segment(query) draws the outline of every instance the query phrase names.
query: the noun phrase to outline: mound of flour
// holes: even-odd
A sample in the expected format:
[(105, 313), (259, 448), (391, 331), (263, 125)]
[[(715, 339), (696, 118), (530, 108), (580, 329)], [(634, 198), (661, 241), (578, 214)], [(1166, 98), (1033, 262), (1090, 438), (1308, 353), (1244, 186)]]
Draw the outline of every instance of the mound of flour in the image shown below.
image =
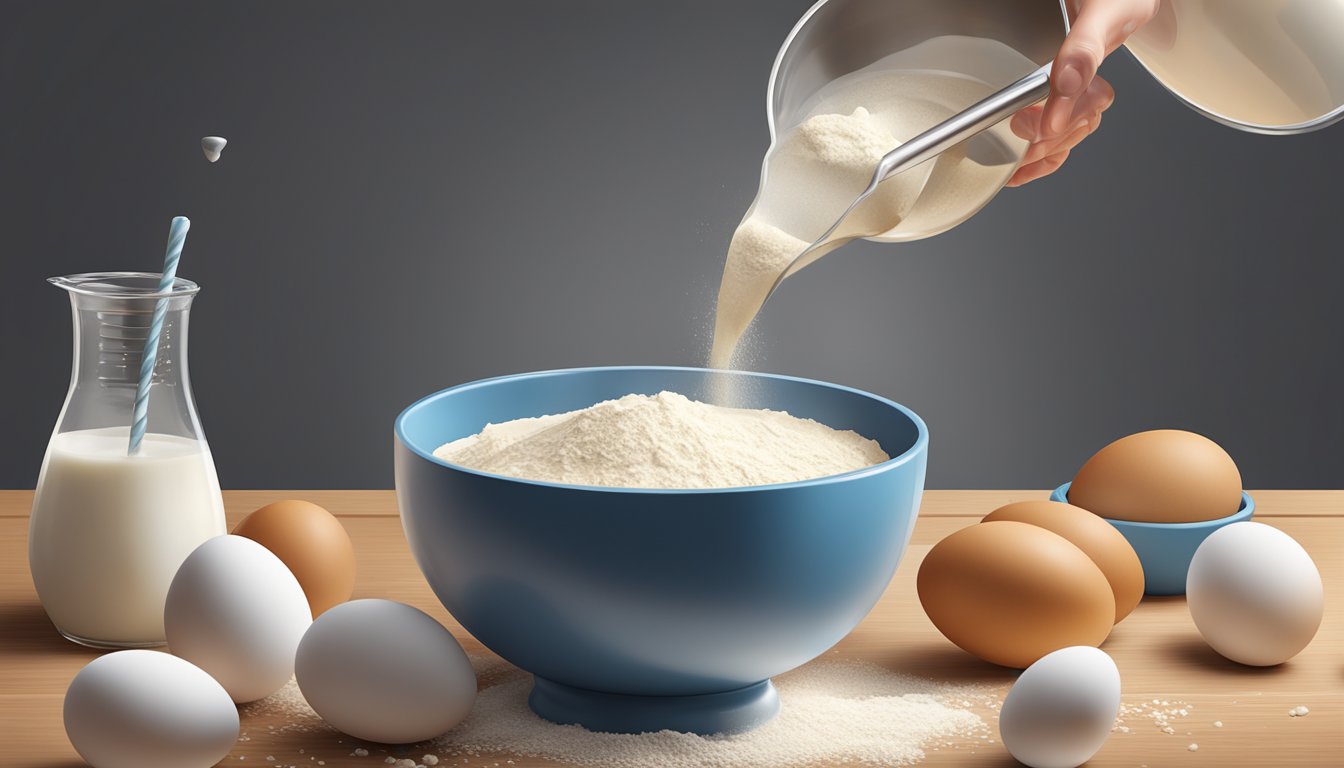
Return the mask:
[(851, 431), (836, 430), (812, 420), (796, 418), (784, 412), (720, 407), (692, 400), (670, 391), (653, 396), (630, 395), (571, 412), (488, 425), (481, 433), (443, 445), (434, 452), (438, 458), (470, 468), (517, 478), (577, 485), (669, 489), (699, 489), (749, 486), (798, 481), (842, 473), (878, 464), (890, 458), (876, 442)]

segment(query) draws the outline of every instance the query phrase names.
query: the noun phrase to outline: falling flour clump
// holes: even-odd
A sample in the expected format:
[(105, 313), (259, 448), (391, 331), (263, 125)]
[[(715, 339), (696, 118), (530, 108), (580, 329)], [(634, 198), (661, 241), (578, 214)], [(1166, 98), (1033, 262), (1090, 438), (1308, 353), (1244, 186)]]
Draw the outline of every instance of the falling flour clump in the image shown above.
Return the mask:
[(438, 458), (470, 468), (516, 478), (576, 485), (633, 488), (688, 489), (739, 487), (791, 482), (838, 474), (871, 466), (890, 459), (877, 442), (851, 431), (841, 431), (778, 411), (728, 408), (697, 402), (670, 391), (651, 396), (631, 394), (576, 411), (488, 425), (482, 432), (441, 446), (434, 453)]
[(201, 146), (204, 154), (209, 163), (216, 163), (220, 158), (223, 150), (227, 144), (226, 138), (215, 136), (208, 136), (201, 139)]
[(801, 766), (848, 762), (904, 766), (922, 760), (927, 750), (971, 741), (986, 742), (990, 732), (984, 721), (969, 706), (989, 708), (994, 697), (980, 688), (946, 685), (900, 675), (876, 665), (852, 662), (817, 661), (776, 679), (781, 701), (780, 715), (755, 730), (741, 735), (707, 737), (669, 731), (636, 735), (595, 733), (576, 726), (555, 725), (536, 716), (526, 705), (531, 680), (520, 672), (480, 691), (475, 708), (466, 721), (434, 743), (439, 750), (453, 755), (514, 754), (600, 768), (689, 767), (742, 768), (761, 766)]

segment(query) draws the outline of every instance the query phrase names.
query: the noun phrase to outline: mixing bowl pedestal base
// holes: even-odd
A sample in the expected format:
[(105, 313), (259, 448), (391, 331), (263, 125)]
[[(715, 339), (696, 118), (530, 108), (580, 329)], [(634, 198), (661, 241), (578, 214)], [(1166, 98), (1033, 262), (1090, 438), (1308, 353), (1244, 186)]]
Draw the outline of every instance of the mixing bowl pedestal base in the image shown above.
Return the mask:
[(604, 693), (572, 687), (536, 677), (528, 702), (535, 713), (555, 723), (580, 725), (592, 731), (618, 733), (639, 733), (669, 730), (707, 735), (719, 733), (738, 733), (750, 730), (773, 718), (779, 711), (779, 699), (774, 685), (768, 680), (737, 690), (713, 694), (678, 696), (645, 696)]

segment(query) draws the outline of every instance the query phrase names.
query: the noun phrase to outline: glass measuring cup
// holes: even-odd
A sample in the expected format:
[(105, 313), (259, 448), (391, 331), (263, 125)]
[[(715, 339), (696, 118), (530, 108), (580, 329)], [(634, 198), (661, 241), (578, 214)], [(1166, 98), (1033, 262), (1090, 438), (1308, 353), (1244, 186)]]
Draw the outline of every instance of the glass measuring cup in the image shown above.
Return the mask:
[[(30, 521), (29, 554), (31, 573), (41, 602), (59, 632), (76, 643), (101, 648), (149, 647), (164, 644), (163, 610), (168, 587), (181, 562), (203, 541), (226, 532), (224, 509), (215, 467), (196, 412), (187, 369), (188, 313), (199, 286), (179, 277), (170, 292), (158, 293), (158, 274), (118, 272), (82, 274), (53, 278), (49, 282), (67, 291), (72, 302), (74, 343), (71, 384), (42, 465)], [(140, 452), (128, 456), (128, 440), (144, 345), (157, 301), (168, 301), (149, 398), (148, 427)]]

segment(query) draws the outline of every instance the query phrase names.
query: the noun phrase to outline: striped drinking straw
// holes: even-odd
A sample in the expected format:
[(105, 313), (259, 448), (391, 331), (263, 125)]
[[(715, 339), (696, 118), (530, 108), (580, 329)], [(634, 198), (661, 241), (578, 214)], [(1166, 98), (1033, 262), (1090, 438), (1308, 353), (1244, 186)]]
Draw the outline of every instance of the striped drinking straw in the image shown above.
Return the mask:
[(176, 272), (190, 224), (189, 218), (179, 216), (174, 218), (171, 224), (162, 273), (157, 293), (161, 295), (156, 304), (143, 351), (140, 375), (134, 406), (129, 442), (128, 455), (134, 455), (138, 452), (147, 427), (149, 391), (156, 362), (159, 341), (168, 306), (168, 296), (175, 284)]

